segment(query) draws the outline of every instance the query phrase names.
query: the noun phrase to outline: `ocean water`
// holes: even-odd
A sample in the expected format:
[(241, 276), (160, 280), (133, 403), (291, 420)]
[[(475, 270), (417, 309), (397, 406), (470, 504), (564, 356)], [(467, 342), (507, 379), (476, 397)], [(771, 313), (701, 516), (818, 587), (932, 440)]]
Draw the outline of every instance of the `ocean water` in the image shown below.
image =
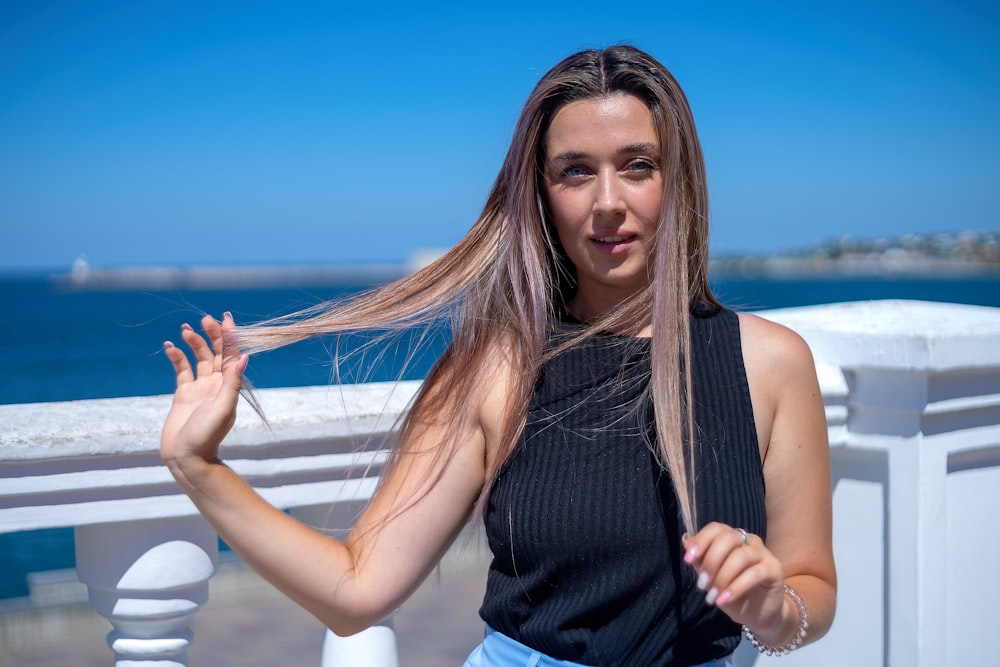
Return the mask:
[[(45, 276), (0, 276), (0, 404), (57, 401), (169, 393), (172, 389), (172, 372), (161, 350), (164, 339), (179, 342), (178, 329), (184, 321), (196, 326), (203, 312), (219, 316), (226, 309), (240, 322), (254, 321), (308, 307), (325, 300), (343, 297), (367, 286), (331, 286), (175, 291), (158, 290), (72, 291), (61, 289)], [(1000, 307), (1000, 276), (971, 278), (756, 278), (723, 276), (711, 281), (720, 300), (741, 311), (874, 299), (908, 299), (951, 302)], [(365, 351), (366, 337), (342, 337), (337, 349), (356, 352), (334, 365), (330, 359), (335, 340), (308, 341), (252, 358), (246, 375), (259, 387), (304, 386), (329, 383), (335, 370), (344, 382), (422, 378), (446, 342), (439, 335), (417, 351), (405, 366), (410, 341), (403, 337), (395, 347)], [(30, 572), (74, 567), (72, 529), (54, 529), (0, 535), (0, 599), (27, 595), (26, 575)]]

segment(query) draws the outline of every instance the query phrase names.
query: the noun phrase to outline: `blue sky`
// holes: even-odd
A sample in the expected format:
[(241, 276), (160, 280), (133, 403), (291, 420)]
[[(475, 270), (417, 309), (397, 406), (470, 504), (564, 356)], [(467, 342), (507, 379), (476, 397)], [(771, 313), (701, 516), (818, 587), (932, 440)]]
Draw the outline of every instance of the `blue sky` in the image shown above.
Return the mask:
[(540, 74), (577, 49), (627, 41), (650, 52), (673, 70), (691, 100), (708, 163), (714, 253), (768, 252), (809, 246), (847, 233), (867, 239), (903, 233), (1000, 228), (1000, 9), (991, 2), (833, 2), (488, 3), (489, 7), (365, 2), (191, 2), (184, 0), (61, 2), (40, 1), (0, 3), (0, 269), (65, 269), (82, 253), (96, 266), (399, 261), (420, 250), (451, 246), (475, 220), (499, 167), (521, 105)]

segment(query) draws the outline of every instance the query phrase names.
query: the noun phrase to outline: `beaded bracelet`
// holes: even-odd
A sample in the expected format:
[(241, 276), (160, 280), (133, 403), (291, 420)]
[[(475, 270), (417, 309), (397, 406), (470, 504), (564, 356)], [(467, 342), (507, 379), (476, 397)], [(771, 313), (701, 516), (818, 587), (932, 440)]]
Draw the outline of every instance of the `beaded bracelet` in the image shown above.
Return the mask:
[(785, 583), (784, 590), (797, 606), (799, 621), (798, 629), (794, 637), (787, 643), (779, 647), (772, 647), (760, 641), (748, 627), (743, 626), (743, 631), (747, 639), (755, 649), (766, 656), (786, 655), (801, 646), (807, 634), (808, 625), (808, 614), (806, 606), (800, 594), (793, 588)]

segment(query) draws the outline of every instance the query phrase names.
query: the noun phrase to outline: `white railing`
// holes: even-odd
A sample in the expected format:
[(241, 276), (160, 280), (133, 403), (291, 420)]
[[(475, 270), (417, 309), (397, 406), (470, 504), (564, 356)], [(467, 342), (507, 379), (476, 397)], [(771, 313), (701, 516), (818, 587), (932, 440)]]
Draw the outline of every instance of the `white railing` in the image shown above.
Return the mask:
[[(782, 665), (913, 665), (921, 667), (974, 664), (992, 654), (992, 600), (1000, 598), (1000, 582), (992, 575), (1000, 549), (1000, 532), (995, 528), (1000, 502), (1000, 309), (917, 302), (867, 302), (763, 312), (801, 333), (813, 348), (827, 410), (834, 475), (835, 547), (840, 583), (837, 618), (827, 639), (780, 660)], [(216, 537), (158, 461), (158, 435), (170, 398), (159, 396), (0, 407), (0, 533), (70, 525), (75, 529), (78, 577), (87, 586), (91, 605), (114, 625), (109, 641), (120, 667), (187, 665), (191, 618), (205, 601), (218, 558)], [(372, 490), (391, 429), (418, 386), (414, 383), (266, 390), (259, 392), (272, 426), (268, 429), (245, 408), (226, 444), (226, 461), (251, 481), (270, 502), (327, 531), (342, 532)], [(397, 665), (395, 638), (389, 623), (344, 640), (327, 633), (322, 665)], [(739, 666), (772, 664), (743, 646), (736, 655)]]
[[(208, 584), (218, 561), (217, 537), (158, 460), (158, 433), (170, 404), (169, 395), (54, 403), (0, 406), (0, 532), (74, 526), (78, 578), (87, 586), (91, 605), (114, 626), (108, 640), (119, 665), (159, 667), (187, 665), (187, 650), (192, 640), (188, 622), (208, 598)], [(259, 394), (270, 424), (266, 426), (244, 405), (225, 445), (227, 463), (249, 480), (273, 505), (290, 510), (303, 521), (334, 533), (347, 528), (360, 505), (372, 493), (391, 429), (419, 384), (410, 383), (262, 390)], [(347, 651), (391, 656), (391, 660), (368, 664), (395, 665), (395, 638), (385, 624), (345, 640), (329, 636), (324, 649), (324, 664), (363, 664), (353, 660), (339, 661)]]

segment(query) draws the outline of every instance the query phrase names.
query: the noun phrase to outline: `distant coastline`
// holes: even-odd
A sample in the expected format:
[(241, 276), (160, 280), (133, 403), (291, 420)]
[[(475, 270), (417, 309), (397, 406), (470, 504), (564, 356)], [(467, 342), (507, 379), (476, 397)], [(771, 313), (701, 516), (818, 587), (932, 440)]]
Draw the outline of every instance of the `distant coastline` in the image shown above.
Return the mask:
[(836, 258), (786, 255), (775, 255), (766, 257), (748, 256), (713, 259), (709, 261), (709, 276), (779, 279), (828, 278), (833, 279), (868, 278), (932, 278), (937, 279), (1000, 278), (1000, 263), (985, 263), (943, 258), (911, 257), (891, 255), (852, 256)]
[(984, 231), (975, 230), (958, 233), (910, 234), (895, 238), (862, 239), (846, 236), (805, 250), (769, 255), (730, 255), (710, 259), (710, 273), (716, 275), (755, 276), (773, 278), (829, 277), (834, 278), (865, 277), (937, 278), (1000, 277), (1000, 231)]
[[(867, 240), (846, 236), (808, 249), (771, 254), (724, 255), (712, 258), (709, 263), (710, 275), (773, 278), (823, 278), (924, 277), (937, 278), (1000, 277), (1000, 231), (969, 231), (949, 234), (910, 234), (898, 238)], [(191, 290), (276, 288), (302, 286), (341, 286), (376, 285), (400, 278), (426, 265), (441, 255), (442, 251), (423, 251), (406, 262), (350, 265), (298, 265), (92, 267), (83, 257), (77, 259), (69, 272), (49, 275), (58, 288), (69, 290)]]
[(302, 285), (319, 286), (341, 286), (376, 285), (402, 277), (415, 268), (408, 264), (378, 264), (322, 266), (265, 266), (119, 267), (97, 268), (83, 265), (78, 261), (69, 273), (50, 275), (57, 287), (68, 290), (193, 290), (278, 288)]

